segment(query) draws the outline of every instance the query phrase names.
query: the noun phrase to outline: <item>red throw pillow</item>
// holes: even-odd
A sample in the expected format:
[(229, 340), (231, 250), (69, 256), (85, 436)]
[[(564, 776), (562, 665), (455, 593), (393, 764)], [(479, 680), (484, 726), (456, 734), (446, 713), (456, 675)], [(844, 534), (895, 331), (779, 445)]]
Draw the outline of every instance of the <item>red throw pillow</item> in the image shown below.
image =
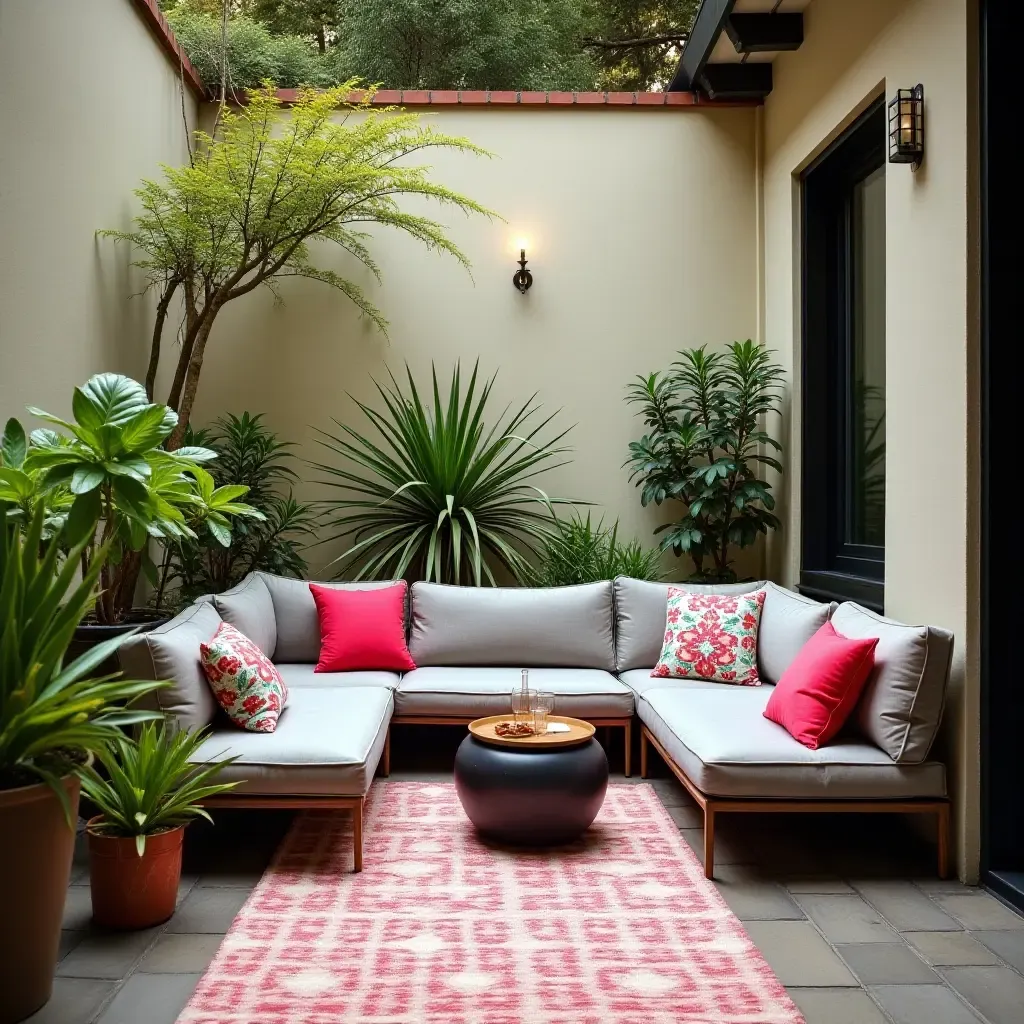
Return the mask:
[(877, 638), (853, 639), (841, 636), (827, 620), (805, 644), (778, 681), (763, 713), (765, 717), (783, 727), (804, 746), (814, 750), (829, 742), (837, 733), (855, 706), (873, 666)]
[(416, 668), (408, 649), (405, 636), (405, 609), (407, 584), (403, 581), (392, 586), (363, 590), (347, 590), (309, 584), (310, 590), (316, 603), (321, 630), (321, 651), (315, 672), (336, 672), (370, 670), (410, 671)]
[(280, 715), (288, 700), (288, 688), (276, 668), (257, 645), (233, 626), (222, 622), (211, 640), (200, 644), (200, 658), (203, 670), (217, 701), (234, 724), (248, 731), (274, 732)]

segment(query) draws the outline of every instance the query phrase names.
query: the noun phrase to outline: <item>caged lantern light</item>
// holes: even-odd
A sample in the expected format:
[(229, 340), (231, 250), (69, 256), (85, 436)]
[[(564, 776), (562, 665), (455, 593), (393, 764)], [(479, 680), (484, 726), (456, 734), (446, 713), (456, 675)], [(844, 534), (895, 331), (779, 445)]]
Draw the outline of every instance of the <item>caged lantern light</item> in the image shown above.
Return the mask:
[(910, 163), (915, 170), (921, 165), (924, 151), (923, 108), (923, 85), (919, 84), (910, 89), (898, 89), (895, 96), (888, 105), (888, 124), (889, 146), (888, 159), (890, 163)]

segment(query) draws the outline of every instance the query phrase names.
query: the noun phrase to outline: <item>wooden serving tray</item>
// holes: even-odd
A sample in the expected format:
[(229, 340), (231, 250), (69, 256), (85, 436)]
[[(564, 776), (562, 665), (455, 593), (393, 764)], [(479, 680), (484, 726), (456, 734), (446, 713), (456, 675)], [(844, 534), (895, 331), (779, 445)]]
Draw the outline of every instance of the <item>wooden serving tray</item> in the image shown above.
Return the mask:
[(503, 721), (512, 721), (515, 717), (509, 713), (477, 719), (469, 724), (469, 730), (478, 739), (488, 744), (512, 748), (535, 747), (553, 748), (577, 745), (585, 742), (595, 735), (595, 728), (592, 724), (575, 718), (553, 715), (549, 715), (548, 722), (560, 722), (570, 726), (570, 731), (523, 737), (498, 736), (494, 730), (496, 724)]

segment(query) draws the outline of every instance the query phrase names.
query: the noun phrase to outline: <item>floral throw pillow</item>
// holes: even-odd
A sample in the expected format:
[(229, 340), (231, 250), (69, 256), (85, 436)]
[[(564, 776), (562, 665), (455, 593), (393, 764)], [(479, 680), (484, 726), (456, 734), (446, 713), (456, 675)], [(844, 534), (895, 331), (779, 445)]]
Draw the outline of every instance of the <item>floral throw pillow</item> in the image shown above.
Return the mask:
[(742, 595), (716, 595), (692, 593), (679, 588), (669, 587), (665, 638), (659, 662), (652, 672), (652, 677), (690, 678), (745, 685), (760, 685), (757, 664), (757, 634), (766, 592), (762, 590)]
[(273, 732), (288, 698), (287, 687), (276, 668), (256, 644), (233, 626), (222, 622), (211, 641), (199, 644), (202, 667), (217, 701), (234, 724), (249, 731)]

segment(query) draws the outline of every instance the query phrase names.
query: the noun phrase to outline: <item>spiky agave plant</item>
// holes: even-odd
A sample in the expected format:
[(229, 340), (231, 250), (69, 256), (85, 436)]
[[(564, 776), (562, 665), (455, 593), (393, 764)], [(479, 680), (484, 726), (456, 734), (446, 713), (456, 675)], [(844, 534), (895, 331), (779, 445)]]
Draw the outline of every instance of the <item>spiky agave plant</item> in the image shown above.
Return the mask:
[(510, 414), (508, 406), (493, 426), (487, 426), (486, 415), (495, 375), (480, 384), (476, 363), (464, 391), (460, 365), (453, 369), (446, 400), (442, 399), (436, 371), (432, 366), (432, 401), (424, 403), (407, 366), (407, 393), (389, 372), (390, 384), (374, 382), (385, 406), (384, 412), (357, 401), (357, 405), (381, 437), (376, 441), (335, 420), (340, 433), (319, 432), (318, 442), (342, 461), (341, 465), (314, 463), (326, 477), (321, 482), (344, 493), (323, 502), (325, 523), (334, 530), (327, 540), (346, 539), (350, 545), (334, 562), (339, 577), (354, 572), (357, 579), (410, 577), (450, 584), (496, 585), (495, 570), (501, 566), (520, 582), (530, 579), (530, 562), (553, 529), (553, 507), (567, 499), (553, 498), (530, 480), (564, 464), (566, 429), (545, 440), (540, 439), (556, 414), (541, 416), (535, 393)]
[(102, 819), (89, 827), (100, 835), (134, 838), (139, 857), (144, 854), (147, 836), (185, 824), (199, 816), (213, 821), (201, 805), (202, 801), (234, 787), (237, 783), (213, 783), (213, 779), (223, 768), (238, 759), (234, 757), (208, 763), (193, 763), (191, 759), (207, 735), (206, 730), (169, 731), (166, 724), (147, 723), (140, 728), (136, 739), (121, 736), (98, 755), (105, 771), (104, 776), (90, 766), (83, 770), (82, 789), (100, 811)]

